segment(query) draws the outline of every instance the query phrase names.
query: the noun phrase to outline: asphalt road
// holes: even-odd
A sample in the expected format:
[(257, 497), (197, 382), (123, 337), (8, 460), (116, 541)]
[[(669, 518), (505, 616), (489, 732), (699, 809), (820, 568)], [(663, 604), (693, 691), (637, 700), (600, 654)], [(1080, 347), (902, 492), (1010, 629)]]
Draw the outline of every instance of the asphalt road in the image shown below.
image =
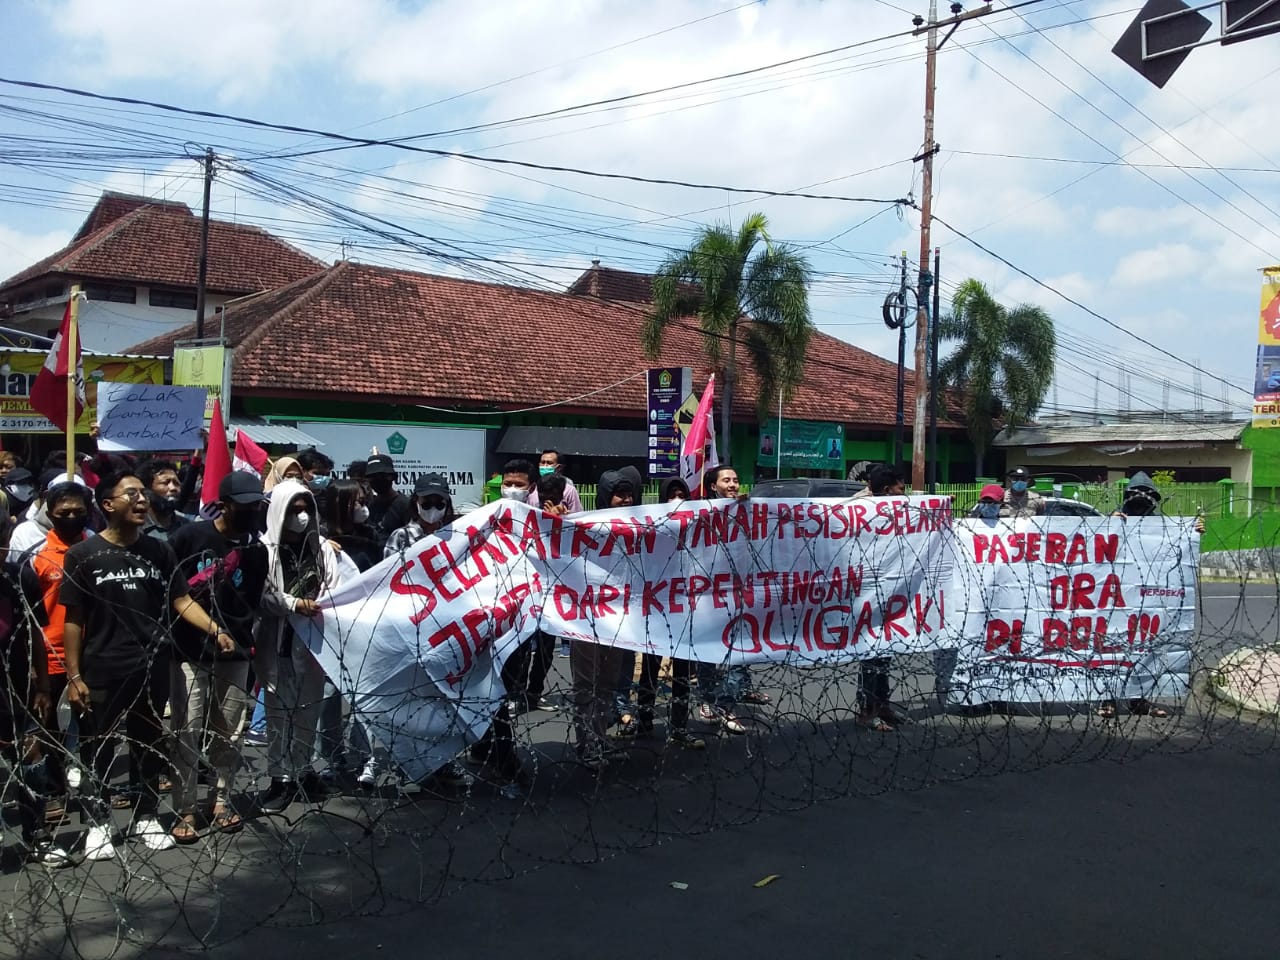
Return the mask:
[[(1273, 894), (1280, 882), (1280, 828), (1272, 803), (1280, 784), (1276, 758), (1215, 751), (1175, 757), (1151, 757), (1126, 765), (1103, 762), (959, 782), (921, 791), (827, 802), (804, 811), (579, 866), (558, 864), (501, 883), (470, 886), (441, 902), (388, 918), (359, 919), (305, 930), (260, 929), (240, 943), (211, 952), (219, 960), (254, 955), (290, 960), (322, 956), (555, 957), (870, 957), (957, 960), (964, 958), (1085, 958), (1089, 960), (1275, 958), (1280, 930)], [(754, 884), (775, 873), (779, 878), (763, 888)]]

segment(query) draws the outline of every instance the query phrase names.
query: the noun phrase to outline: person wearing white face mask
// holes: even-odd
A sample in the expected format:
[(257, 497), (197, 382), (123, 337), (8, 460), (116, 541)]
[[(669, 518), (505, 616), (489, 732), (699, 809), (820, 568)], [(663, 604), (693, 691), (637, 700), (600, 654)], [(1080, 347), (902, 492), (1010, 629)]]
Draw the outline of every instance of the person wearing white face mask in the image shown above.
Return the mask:
[(262, 600), (262, 616), (256, 635), (255, 672), (264, 687), (267, 722), (269, 788), (259, 805), (265, 813), (281, 812), (301, 796), (311, 800), (323, 795), (324, 787), (311, 765), (325, 674), (289, 621), (291, 616), (314, 617), (319, 611), (319, 603), (340, 583), (338, 556), (329, 542), (320, 537), (315, 498), (303, 484), (289, 479), (273, 487), (267, 517), (267, 529), (262, 539), (268, 550), (268, 577)]
[(531, 496), (535, 493), (536, 474), (533, 464), (526, 460), (516, 459), (507, 462), (503, 467), (500, 494), (501, 498), (529, 504)]
[(399, 555), (419, 540), (452, 522), (456, 517), (447, 480), (441, 473), (426, 473), (416, 480), (412, 502), (412, 518), (405, 524), (391, 533), (383, 552), (384, 557)]

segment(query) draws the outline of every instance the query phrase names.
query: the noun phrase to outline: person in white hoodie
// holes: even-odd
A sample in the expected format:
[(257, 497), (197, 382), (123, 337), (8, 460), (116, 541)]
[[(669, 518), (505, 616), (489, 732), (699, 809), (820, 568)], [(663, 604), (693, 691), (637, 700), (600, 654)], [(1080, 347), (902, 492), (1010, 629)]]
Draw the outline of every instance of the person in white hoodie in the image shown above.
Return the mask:
[(256, 637), (255, 671), (265, 691), (270, 786), (259, 805), (264, 813), (282, 812), (297, 798), (315, 799), (325, 791), (311, 764), (324, 688), (324, 672), (290, 622), (292, 616), (314, 617), (319, 611), (318, 602), (338, 585), (340, 576), (337, 553), (321, 535), (315, 498), (305, 484), (287, 479), (272, 488), (263, 540), (268, 552), (268, 577), (262, 600), (262, 615)]

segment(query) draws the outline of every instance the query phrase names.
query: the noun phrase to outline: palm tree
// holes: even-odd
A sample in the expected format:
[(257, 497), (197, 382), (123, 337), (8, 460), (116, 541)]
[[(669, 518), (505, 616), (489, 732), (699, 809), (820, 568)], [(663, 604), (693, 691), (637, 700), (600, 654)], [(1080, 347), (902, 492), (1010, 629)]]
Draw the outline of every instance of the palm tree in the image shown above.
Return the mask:
[(1042, 308), (1024, 303), (1009, 309), (997, 302), (982, 282), (971, 278), (960, 284), (952, 298), (951, 315), (939, 318), (939, 339), (959, 344), (954, 352), (938, 364), (940, 382), (963, 391), (968, 433), (975, 447), (977, 475), (983, 475), (984, 457), (997, 431), (997, 419), (1012, 427), (1028, 421), (1044, 401), (1053, 376), (1056, 338), (1053, 320)]
[(814, 329), (806, 295), (812, 272), (806, 259), (787, 245), (771, 241), (766, 217), (759, 212), (748, 216), (737, 231), (722, 223), (702, 229), (689, 249), (666, 259), (653, 279), (653, 308), (645, 323), (642, 337), (647, 355), (655, 359), (661, 348), (664, 328), (678, 317), (696, 314), (707, 358), (722, 377), (721, 442), (729, 443), (730, 416), (736, 377), (736, 350), (740, 335), (759, 383), (758, 409), (763, 420), (774, 407), (779, 393), (787, 400), (802, 380), (806, 349)]

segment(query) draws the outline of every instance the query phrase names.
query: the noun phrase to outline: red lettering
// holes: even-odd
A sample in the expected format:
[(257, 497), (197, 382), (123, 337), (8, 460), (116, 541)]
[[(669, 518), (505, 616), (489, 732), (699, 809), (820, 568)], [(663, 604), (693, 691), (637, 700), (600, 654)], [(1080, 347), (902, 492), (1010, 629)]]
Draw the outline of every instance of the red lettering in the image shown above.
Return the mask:
[(416, 626), (432, 612), (437, 605), (437, 601), (433, 592), (424, 585), (406, 582), (404, 578), (412, 569), (413, 565), (411, 561), (405, 564), (394, 573), (390, 582), (390, 588), (393, 593), (403, 596), (415, 596), (423, 598), (423, 606), (410, 617), (410, 622)]

